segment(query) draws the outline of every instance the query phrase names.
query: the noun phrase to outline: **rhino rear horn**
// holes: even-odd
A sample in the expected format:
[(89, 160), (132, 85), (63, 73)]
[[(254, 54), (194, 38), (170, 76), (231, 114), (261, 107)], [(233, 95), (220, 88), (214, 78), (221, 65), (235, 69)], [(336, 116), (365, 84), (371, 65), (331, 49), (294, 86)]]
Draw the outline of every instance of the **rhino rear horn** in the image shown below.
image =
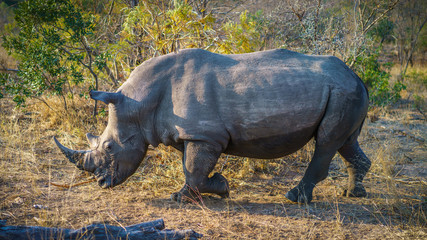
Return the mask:
[(97, 147), (98, 143), (99, 137), (94, 135), (90, 133), (88, 133), (87, 132), (86, 137), (92, 149)]
[(111, 103), (114, 104), (118, 103), (122, 97), (123, 96), (121, 93), (115, 92), (116, 93), (100, 91), (91, 90), (89, 93), (92, 99), (101, 101), (107, 104)]

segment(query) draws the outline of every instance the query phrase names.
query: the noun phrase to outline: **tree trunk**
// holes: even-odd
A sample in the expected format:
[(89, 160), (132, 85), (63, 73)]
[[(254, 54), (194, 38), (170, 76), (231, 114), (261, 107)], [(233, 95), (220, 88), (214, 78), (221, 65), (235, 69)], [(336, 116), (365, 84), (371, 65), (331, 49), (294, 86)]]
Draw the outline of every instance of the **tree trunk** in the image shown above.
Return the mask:
[(165, 227), (163, 219), (159, 219), (153, 221), (141, 223), (124, 227), (115, 226), (103, 224), (94, 224), (78, 229), (51, 228), (47, 227), (31, 226), (5, 226), (6, 221), (0, 220), (0, 240), (13, 239), (27, 239), (31, 240), (54, 239), (127, 239), (135, 240), (162, 239), (190, 239), (194, 240), (202, 237), (202, 235), (197, 233), (192, 230), (172, 230), (164, 229)]
[[(404, 69), (403, 70), (401, 73), (402, 79), (404, 79), (406, 74), (407, 68), (408, 70), (408, 65), (411, 60), (412, 63), (413, 54), (415, 50), (417, 43), (418, 38), (424, 26), (427, 22), (427, 17), (426, 17), (421, 24), (418, 29), (418, 30), (412, 40), (410, 46), (409, 55), (408, 53)], [(412, 67), (412, 64), (411, 65)]]

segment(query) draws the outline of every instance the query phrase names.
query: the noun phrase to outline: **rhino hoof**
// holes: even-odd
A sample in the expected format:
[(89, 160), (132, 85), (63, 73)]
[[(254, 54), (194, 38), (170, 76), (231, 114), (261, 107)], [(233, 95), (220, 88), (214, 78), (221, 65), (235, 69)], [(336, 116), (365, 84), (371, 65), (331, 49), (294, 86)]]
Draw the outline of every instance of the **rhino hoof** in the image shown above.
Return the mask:
[(298, 203), (307, 203), (307, 204), (311, 202), (312, 198), (311, 194), (306, 194), (302, 191), (301, 191), (296, 187), (286, 193), (285, 196), (288, 199), (293, 202)]
[(366, 197), (367, 195), (367, 193), (365, 189), (362, 185), (359, 185), (355, 187), (354, 188), (349, 190), (350, 189), (344, 189), (342, 196), (347, 197)]
[(218, 195), (222, 198), (229, 198), (229, 185), (227, 179), (219, 173), (217, 171), (210, 179), (211, 183), (216, 186), (216, 187), (215, 191), (212, 191), (212, 193), (216, 193)]
[(197, 201), (197, 200), (193, 199), (195, 198), (189, 197), (185, 195), (180, 192), (176, 192), (171, 194), (170, 199), (173, 201), (175, 201), (179, 203), (191, 203)]
[(227, 193), (219, 194), (218, 195), (223, 199), (225, 199), (230, 198), (229, 193), (230, 192), (225, 192)]
[(178, 202), (178, 198), (179, 192), (174, 192), (176, 193), (172, 193), (170, 197), (171, 200), (174, 201)]
[(186, 202), (182, 200), (184, 199), (184, 198), (180, 192), (174, 192), (176, 193), (172, 193), (170, 197), (171, 200), (179, 203)]

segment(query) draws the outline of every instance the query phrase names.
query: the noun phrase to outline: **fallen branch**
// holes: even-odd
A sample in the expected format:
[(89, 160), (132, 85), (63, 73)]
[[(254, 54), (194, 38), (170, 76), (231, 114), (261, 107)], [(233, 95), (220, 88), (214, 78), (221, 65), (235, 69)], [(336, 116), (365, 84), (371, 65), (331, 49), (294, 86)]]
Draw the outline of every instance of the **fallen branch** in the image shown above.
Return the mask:
[(164, 229), (165, 227), (163, 219), (159, 219), (153, 221), (122, 227), (103, 224), (94, 224), (78, 229), (51, 228), (47, 227), (31, 226), (5, 226), (6, 221), (0, 220), (0, 240), (7, 239), (29, 239), (33, 240), (52, 239), (123, 239), (137, 240), (160, 239), (197, 239), (203, 236), (191, 230), (174, 230)]
[(92, 179), (87, 181), (86, 181), (70, 185), (66, 184), (58, 184), (51, 182), (50, 181), (50, 185), (57, 187), (65, 188), (67, 189), (81, 185), (82, 185), (96, 181), (96, 179)]
[(0, 69), (0, 71), (2, 71), (9, 72), (7, 71), (12, 72), (17, 72), (20, 70), (16, 69), (10, 69), (2, 68), (4, 69)]
[(10, 69), (5, 66), (6, 65), (1, 64), (2, 69), (1, 67), (0, 71), (6, 71), (7, 72), (8, 71), (17, 72), (20, 70), (16, 69)]

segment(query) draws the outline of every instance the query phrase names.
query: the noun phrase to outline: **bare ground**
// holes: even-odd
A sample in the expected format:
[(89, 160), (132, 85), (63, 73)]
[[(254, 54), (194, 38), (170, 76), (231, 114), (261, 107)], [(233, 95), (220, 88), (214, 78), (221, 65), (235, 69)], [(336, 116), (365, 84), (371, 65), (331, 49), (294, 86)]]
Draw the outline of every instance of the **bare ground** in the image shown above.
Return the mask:
[[(340, 198), (341, 189), (346, 183), (346, 173), (339, 157), (335, 157), (331, 166), (329, 177), (315, 188), (313, 202), (308, 205), (293, 204), (285, 199), (284, 194), (298, 183), (307, 165), (312, 145), (292, 155), (276, 160), (258, 160), (224, 156), (220, 160), (217, 170), (222, 172), (230, 181), (231, 199), (221, 199), (215, 196), (203, 195), (201, 203), (179, 204), (168, 199), (171, 193), (180, 189), (184, 181), (180, 163), (180, 153), (166, 147), (152, 149), (136, 173), (123, 184), (112, 189), (102, 189), (92, 182), (69, 188), (72, 184), (89, 181), (92, 176), (82, 173), (66, 160), (54, 146), (52, 136), (59, 136), (66, 146), (84, 149), (83, 134), (95, 127), (56, 127), (61, 120), (37, 103), (26, 114), (13, 110), (9, 100), (1, 99), (0, 107), (0, 218), (11, 225), (33, 225), (72, 228), (77, 228), (96, 222), (124, 226), (161, 218), (165, 219), (166, 227), (172, 229), (192, 229), (204, 235), (204, 239), (426, 239), (427, 178), (427, 127), (425, 117), (406, 103), (393, 107), (371, 109), (360, 140), (362, 147), (374, 163), (365, 181), (368, 198)], [(102, 124), (96, 128), (102, 131)]]

